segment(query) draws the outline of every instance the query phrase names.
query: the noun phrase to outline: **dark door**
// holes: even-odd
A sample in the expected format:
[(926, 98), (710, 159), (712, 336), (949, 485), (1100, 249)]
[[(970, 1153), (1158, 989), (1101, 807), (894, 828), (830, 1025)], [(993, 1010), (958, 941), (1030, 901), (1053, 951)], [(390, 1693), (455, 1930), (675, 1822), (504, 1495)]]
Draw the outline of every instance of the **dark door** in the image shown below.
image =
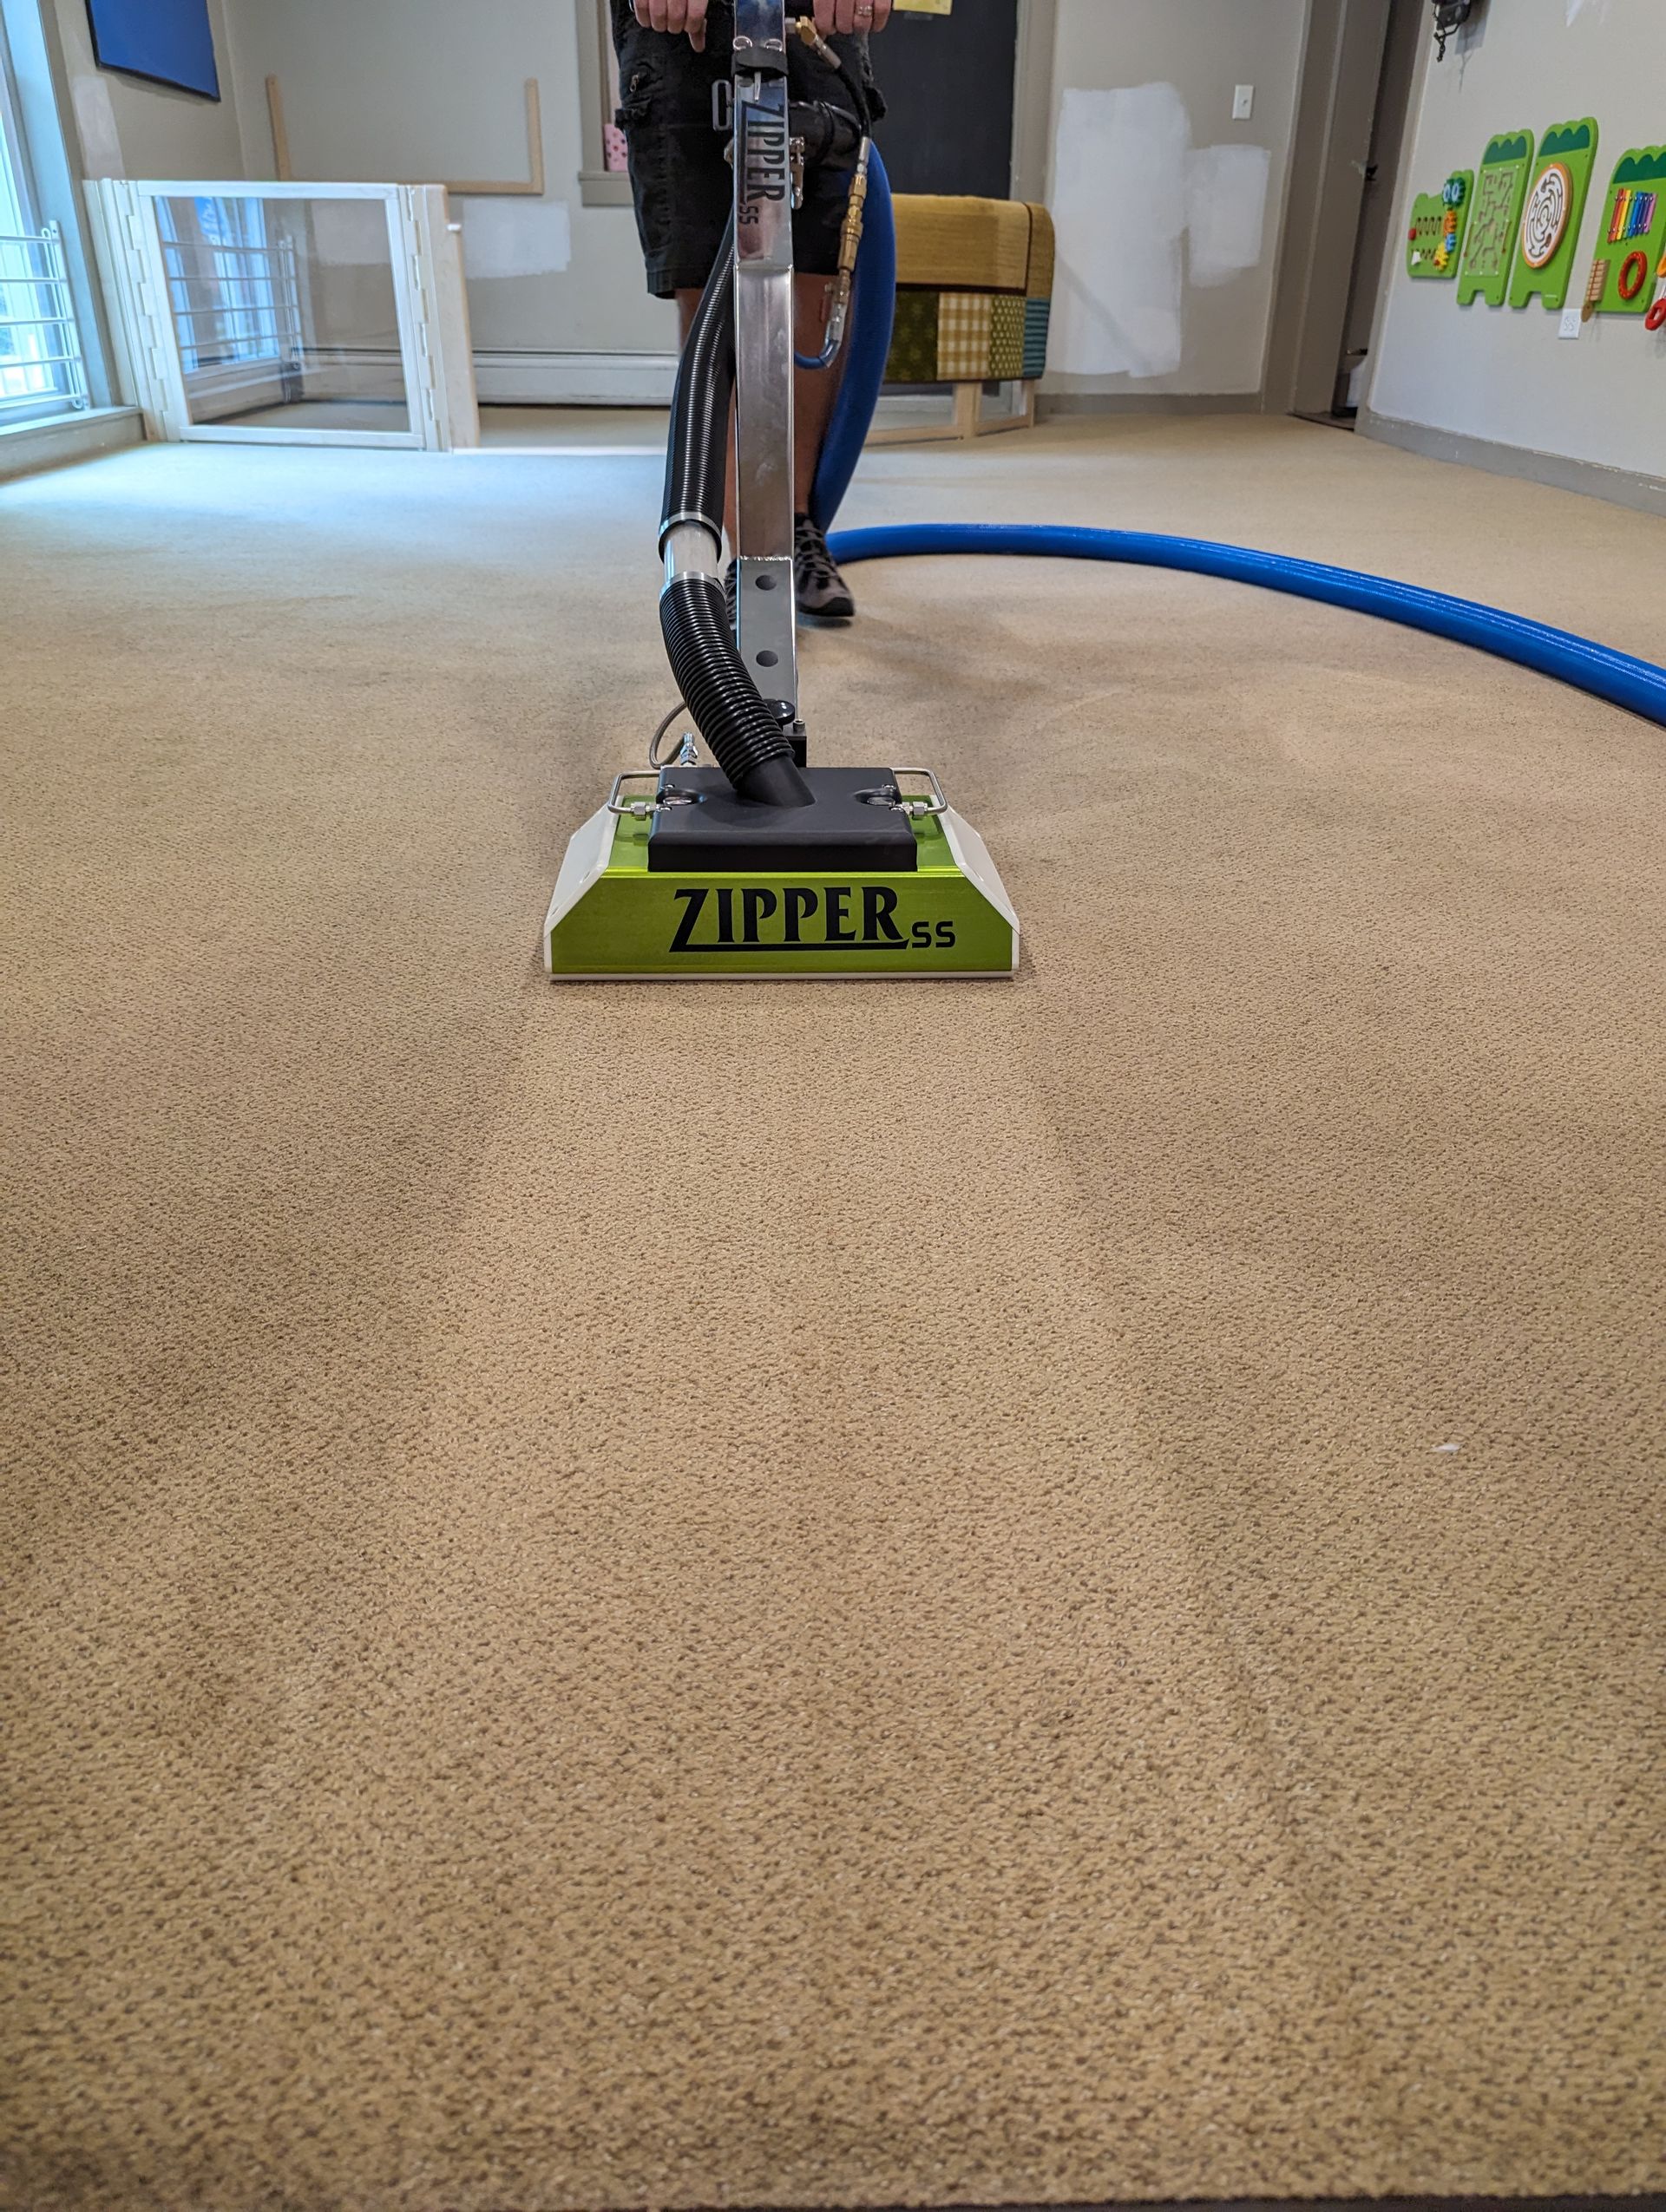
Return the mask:
[(1334, 411), (1352, 420), (1358, 413), (1352, 389), (1357, 370), (1368, 355), (1387, 255), (1400, 249), (1395, 217), (1400, 203), (1401, 167), (1419, 61), (1429, 29), (1427, 10), (1412, 0), (1392, 0), (1372, 137)]
[(897, 12), (872, 47), (875, 67), (888, 111), (876, 134), (892, 185), (901, 193), (974, 195), (1001, 199), (1010, 197), (1019, 0), (956, 0), (948, 16)]

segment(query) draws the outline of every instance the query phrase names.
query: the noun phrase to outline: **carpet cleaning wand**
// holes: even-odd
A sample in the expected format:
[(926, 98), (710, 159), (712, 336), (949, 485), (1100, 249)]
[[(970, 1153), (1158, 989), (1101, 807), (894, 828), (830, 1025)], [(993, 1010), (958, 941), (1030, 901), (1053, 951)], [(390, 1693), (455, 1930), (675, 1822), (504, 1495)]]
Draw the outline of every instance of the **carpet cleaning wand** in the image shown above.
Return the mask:
[[(794, 578), (794, 148), (856, 169), (823, 361), (834, 361), (843, 341), (858, 257), (870, 156), (865, 95), (835, 55), (863, 128), (830, 102), (791, 103), (785, 0), (735, 0), (731, 100), (733, 215), (684, 347), (674, 394), (659, 544), (666, 571), (659, 610), (664, 645), (682, 699), (717, 763), (621, 772), (605, 804), (571, 839), (545, 924), (546, 963), (554, 979), (1012, 975), (1018, 958), (1018, 922), (982, 841), (951, 809), (931, 771), (903, 767), (810, 767), (799, 708)], [(733, 616), (722, 571), (731, 399), (737, 465)]]

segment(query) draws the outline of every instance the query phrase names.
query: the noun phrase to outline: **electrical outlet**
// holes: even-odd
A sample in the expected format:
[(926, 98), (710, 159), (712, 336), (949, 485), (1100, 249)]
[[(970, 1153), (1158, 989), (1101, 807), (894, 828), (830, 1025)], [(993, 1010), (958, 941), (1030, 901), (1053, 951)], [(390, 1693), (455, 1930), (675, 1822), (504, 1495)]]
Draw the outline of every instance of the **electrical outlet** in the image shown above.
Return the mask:
[(1582, 334), (1584, 316), (1580, 306), (1567, 306), (1562, 310), (1558, 333), (1560, 339), (1578, 341)]
[(1233, 121), (1244, 121), (1251, 120), (1253, 115), (1255, 88), (1254, 85), (1238, 85), (1235, 90), (1232, 114)]

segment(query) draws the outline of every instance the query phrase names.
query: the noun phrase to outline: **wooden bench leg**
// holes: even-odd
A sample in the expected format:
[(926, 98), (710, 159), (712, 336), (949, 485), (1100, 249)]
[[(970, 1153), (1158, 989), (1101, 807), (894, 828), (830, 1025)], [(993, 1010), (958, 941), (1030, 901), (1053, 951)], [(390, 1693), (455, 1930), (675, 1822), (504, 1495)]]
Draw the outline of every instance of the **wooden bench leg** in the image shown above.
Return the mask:
[(1010, 415), (978, 420), (976, 435), (986, 435), (1033, 428), (1036, 417), (1036, 383), (1033, 381), (1025, 381), (1022, 385), (1023, 404), (1020, 410)]
[(1034, 427), (1036, 384), (1033, 382), (1025, 382), (1023, 410), (1009, 416), (985, 419), (981, 413), (981, 384), (974, 383), (954, 383), (953, 420), (915, 424), (893, 424), (879, 429), (870, 429), (866, 442), (873, 446), (908, 444), (945, 441), (964, 442), (1009, 430)]
[(962, 432), (956, 421), (939, 421), (915, 424), (902, 423), (869, 429), (865, 442), (869, 446), (905, 445), (958, 440), (969, 434)]

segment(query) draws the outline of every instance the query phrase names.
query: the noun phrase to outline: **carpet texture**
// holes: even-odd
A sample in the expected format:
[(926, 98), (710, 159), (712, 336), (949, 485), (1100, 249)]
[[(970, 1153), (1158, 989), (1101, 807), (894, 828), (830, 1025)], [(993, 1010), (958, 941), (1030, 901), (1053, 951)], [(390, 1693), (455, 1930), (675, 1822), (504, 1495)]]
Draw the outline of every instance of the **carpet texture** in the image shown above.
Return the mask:
[[(653, 616), (654, 459), (153, 449), (3, 490), (6, 1549), (13, 1564), (3, 2134), (10, 2202), (35, 2212), (487, 2212), (1406, 2192), (1634, 2191), (1666, 2185), (1662, 1446), (1666, 1384), (1666, 736), (1531, 675), (1354, 617), (1194, 579), (1039, 564), (925, 562), (859, 571), (860, 627), (806, 638), (805, 695), (823, 758), (931, 761), (997, 855), (1027, 931), (1015, 985), (549, 989), (535, 941), (565, 839), (668, 704)], [(875, 455), (846, 519), (1026, 519), (1198, 531), (1466, 590), (1659, 658), (1666, 523), (1284, 422), (1067, 422), (983, 448)]]

